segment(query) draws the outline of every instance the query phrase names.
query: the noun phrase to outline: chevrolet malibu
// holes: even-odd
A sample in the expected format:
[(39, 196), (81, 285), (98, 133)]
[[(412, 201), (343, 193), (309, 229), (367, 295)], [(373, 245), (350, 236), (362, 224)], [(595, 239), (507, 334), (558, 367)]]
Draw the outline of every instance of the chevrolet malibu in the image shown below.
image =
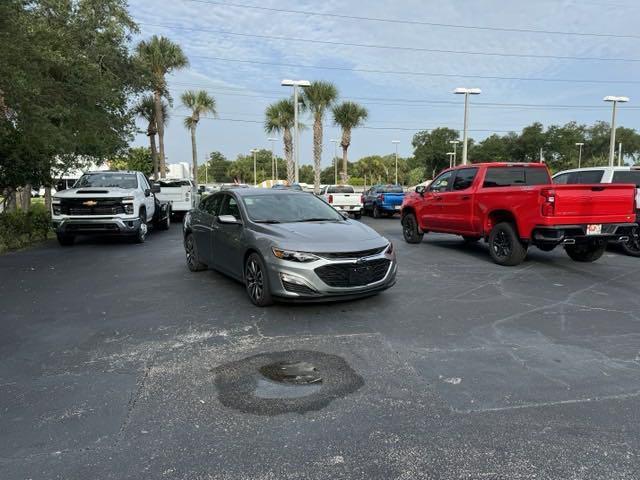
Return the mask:
[(347, 219), (322, 200), (311, 194), (297, 191), (247, 188), (220, 192), (206, 197), (185, 216), (183, 228), (187, 267), (193, 272), (213, 268), (243, 283), (250, 299), (256, 306), (268, 306), (276, 299), (292, 301), (318, 301), (356, 298), (375, 294), (392, 286), (395, 282), (397, 266), (393, 244), (363, 223)]

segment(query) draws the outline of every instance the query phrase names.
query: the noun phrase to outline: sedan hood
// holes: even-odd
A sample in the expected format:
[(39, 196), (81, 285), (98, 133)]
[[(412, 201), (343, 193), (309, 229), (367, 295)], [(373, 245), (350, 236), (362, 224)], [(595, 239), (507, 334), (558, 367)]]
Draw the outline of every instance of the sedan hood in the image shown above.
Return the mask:
[(116, 187), (85, 187), (81, 188), (73, 188), (54, 193), (54, 198), (107, 198), (131, 196), (133, 195), (132, 191)]
[(384, 246), (389, 242), (381, 236), (374, 230), (360, 222), (348, 220), (343, 222), (307, 222), (265, 225), (260, 224), (256, 230), (271, 237), (275, 246), (287, 249), (310, 252), (345, 252), (360, 251)]

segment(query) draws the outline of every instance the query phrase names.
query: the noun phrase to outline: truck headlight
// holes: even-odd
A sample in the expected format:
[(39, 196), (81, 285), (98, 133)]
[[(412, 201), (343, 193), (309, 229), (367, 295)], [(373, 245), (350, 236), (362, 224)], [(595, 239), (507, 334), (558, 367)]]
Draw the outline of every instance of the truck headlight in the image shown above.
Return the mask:
[(273, 255), (280, 259), (297, 262), (303, 263), (307, 263), (315, 261), (320, 258), (315, 255), (310, 253), (304, 252), (292, 251), (280, 249), (272, 246)]
[(53, 215), (60, 215), (61, 213), (61, 203), (60, 199), (53, 198), (52, 201), (52, 211)]
[(128, 204), (124, 204), (124, 210), (126, 214), (133, 214), (134, 212), (134, 208), (132, 203), (126, 203)]

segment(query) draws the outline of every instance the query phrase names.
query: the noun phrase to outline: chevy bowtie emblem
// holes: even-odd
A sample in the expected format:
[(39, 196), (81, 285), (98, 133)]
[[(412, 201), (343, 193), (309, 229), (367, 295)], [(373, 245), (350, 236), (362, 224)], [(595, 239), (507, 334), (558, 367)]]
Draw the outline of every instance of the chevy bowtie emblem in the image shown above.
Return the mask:
[(89, 200), (84, 202), (83, 201), (83, 205), (88, 207), (92, 207), (98, 204), (97, 203), (97, 202), (93, 200)]

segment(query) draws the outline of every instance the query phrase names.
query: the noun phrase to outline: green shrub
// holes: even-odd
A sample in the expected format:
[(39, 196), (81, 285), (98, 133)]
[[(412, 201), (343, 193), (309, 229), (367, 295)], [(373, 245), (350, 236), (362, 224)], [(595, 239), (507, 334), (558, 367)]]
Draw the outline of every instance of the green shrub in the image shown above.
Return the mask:
[(0, 251), (22, 248), (30, 244), (37, 239), (42, 240), (47, 238), (51, 231), (51, 222), (49, 214), (44, 205), (33, 205), (31, 209), (27, 212), (20, 210), (13, 212), (4, 212), (0, 214)]

